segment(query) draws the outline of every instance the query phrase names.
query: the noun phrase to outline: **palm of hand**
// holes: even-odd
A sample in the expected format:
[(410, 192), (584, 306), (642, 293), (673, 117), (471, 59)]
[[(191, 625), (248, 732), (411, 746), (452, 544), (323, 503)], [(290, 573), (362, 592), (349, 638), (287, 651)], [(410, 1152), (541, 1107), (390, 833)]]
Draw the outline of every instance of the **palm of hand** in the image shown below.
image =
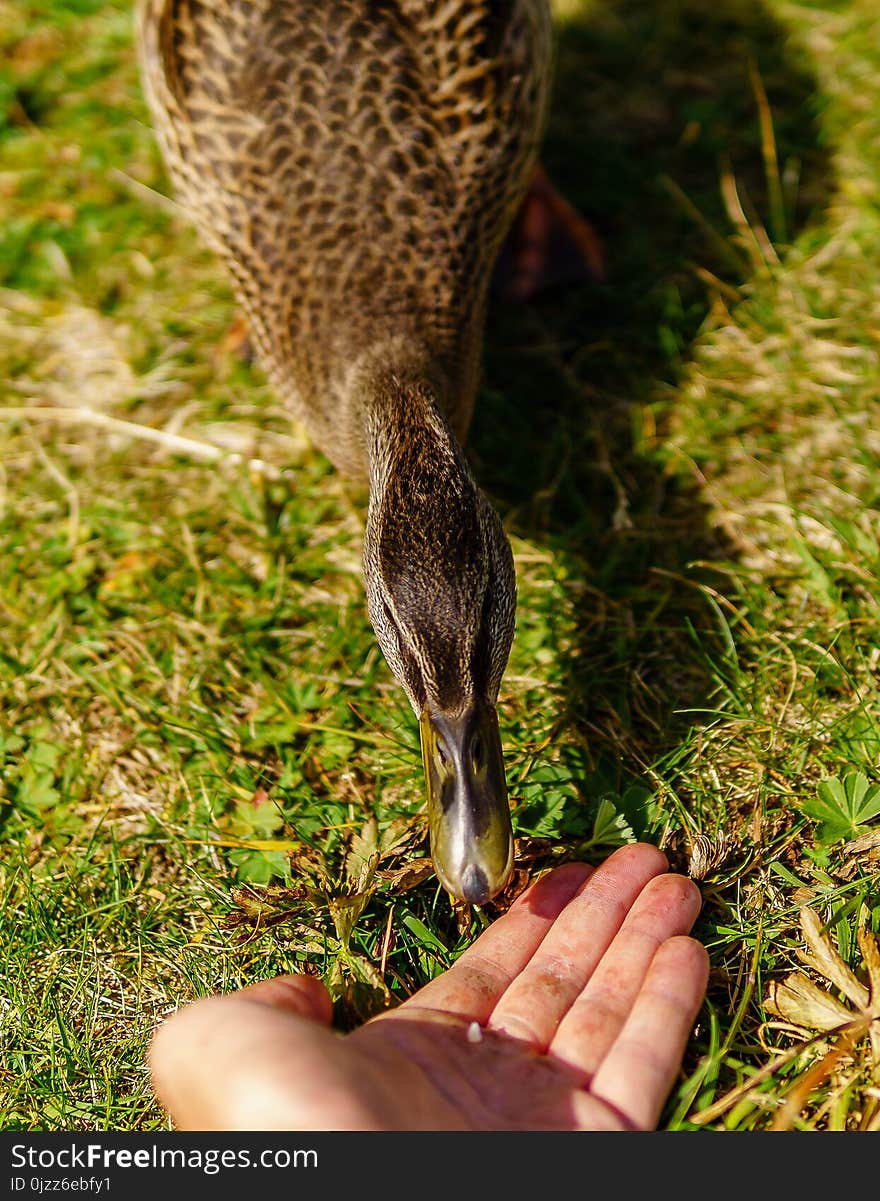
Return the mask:
[(666, 873), (664, 856), (650, 846), (625, 846), (594, 872), (579, 863), (559, 868), (530, 889), (462, 955), (453, 967), (399, 1007), (345, 1036), (329, 1029), (332, 1008), (324, 987), (311, 977), (293, 976), (264, 982), (231, 997), (210, 998), (185, 1009), (161, 1029), (154, 1043), (152, 1065), (157, 1087), (180, 1126), (197, 1129), (574, 1130), (653, 1128), (672, 1085), (707, 978), (706, 954), (701, 945), (685, 936), (699, 912), (699, 893), (691, 881)]
[(350, 1038), (366, 1059), (359, 1083), (365, 1100), (370, 1100), (364, 1121), (379, 1119), (379, 1128), (453, 1130), (587, 1130), (632, 1128), (629, 1120), (612, 1105), (590, 1093), (587, 1075), (527, 1044), (448, 1016), (424, 1012), (416, 1019), (403, 1017), (372, 1023)]

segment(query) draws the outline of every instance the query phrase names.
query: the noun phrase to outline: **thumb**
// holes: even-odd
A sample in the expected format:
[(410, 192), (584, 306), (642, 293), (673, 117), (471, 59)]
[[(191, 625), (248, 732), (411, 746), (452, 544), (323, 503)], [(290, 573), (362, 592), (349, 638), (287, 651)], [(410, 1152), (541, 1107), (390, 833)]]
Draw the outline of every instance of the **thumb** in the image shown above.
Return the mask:
[(309, 1029), (321, 1040), (337, 1037), (324, 1029), (332, 1018), (332, 1003), (324, 986), (312, 976), (292, 975), (264, 981), (233, 994), (203, 998), (179, 1010), (156, 1030), (148, 1056), (155, 1091), (179, 1128), (193, 1130), (271, 1129), (274, 1125), (271, 1118), (281, 1094), (287, 1094), (291, 1072), (295, 1067), (295, 1047)]
[(240, 998), (258, 1002), (328, 1025), (332, 1022), (333, 1004), (325, 986), (315, 977), (302, 974), (292, 974), (266, 980), (247, 987), (236, 994)]

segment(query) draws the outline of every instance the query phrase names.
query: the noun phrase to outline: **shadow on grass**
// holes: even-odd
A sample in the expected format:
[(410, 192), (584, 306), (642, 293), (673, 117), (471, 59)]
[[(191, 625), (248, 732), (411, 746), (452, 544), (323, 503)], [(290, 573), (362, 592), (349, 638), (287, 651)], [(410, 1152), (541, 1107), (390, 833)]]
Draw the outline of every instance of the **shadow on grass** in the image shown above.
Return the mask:
[[(735, 552), (713, 528), (694, 481), (664, 461), (663, 442), (676, 385), (713, 297), (695, 269), (703, 268), (735, 286), (748, 279), (748, 260), (736, 250), (721, 194), (721, 175), (730, 168), (749, 214), (781, 248), (821, 209), (832, 188), (829, 160), (819, 144), (815, 119), (818, 87), (790, 34), (756, 0), (597, 0), (588, 16), (563, 25), (559, 32), (555, 97), (542, 160), (562, 193), (593, 223), (604, 244), (608, 272), (605, 283), (568, 286), (521, 308), (494, 304), (487, 333), (485, 377), (470, 444), (478, 474), (514, 532), (551, 547), (573, 585), (576, 630), (565, 664), (566, 711), (560, 714), (574, 773), (590, 795), (622, 788), (683, 741), (693, 711), (706, 703), (712, 686), (705, 648), (715, 637), (695, 562), (735, 558)], [(755, 78), (765, 90), (773, 123), (779, 171), (775, 193), (762, 142)]]

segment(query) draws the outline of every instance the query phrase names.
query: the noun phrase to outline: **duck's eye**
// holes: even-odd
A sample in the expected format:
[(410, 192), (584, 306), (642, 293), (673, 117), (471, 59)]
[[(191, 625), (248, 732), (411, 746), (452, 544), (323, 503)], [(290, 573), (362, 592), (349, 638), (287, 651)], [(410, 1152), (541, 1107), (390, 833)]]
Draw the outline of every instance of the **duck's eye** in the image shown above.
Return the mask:
[(436, 751), (438, 763), (442, 768), (446, 768), (451, 760), (445, 745), (442, 739), (438, 737), (436, 740)]
[(484, 764), (484, 748), (483, 739), (479, 733), (474, 735), (471, 744), (471, 753), (472, 765), (475, 772), (479, 772)]

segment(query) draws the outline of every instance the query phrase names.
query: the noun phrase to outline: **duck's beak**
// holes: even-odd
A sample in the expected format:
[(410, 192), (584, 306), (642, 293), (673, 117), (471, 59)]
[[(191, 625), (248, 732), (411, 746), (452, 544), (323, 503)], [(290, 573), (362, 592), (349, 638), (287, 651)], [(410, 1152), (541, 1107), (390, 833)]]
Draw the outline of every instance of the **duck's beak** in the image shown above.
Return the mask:
[(479, 701), (460, 714), (423, 710), (419, 723), (426, 781), (431, 851), (435, 869), (443, 887), (456, 898), (482, 905), (503, 888), (510, 876), (513, 860), (513, 839), (497, 716), (493, 707)]

